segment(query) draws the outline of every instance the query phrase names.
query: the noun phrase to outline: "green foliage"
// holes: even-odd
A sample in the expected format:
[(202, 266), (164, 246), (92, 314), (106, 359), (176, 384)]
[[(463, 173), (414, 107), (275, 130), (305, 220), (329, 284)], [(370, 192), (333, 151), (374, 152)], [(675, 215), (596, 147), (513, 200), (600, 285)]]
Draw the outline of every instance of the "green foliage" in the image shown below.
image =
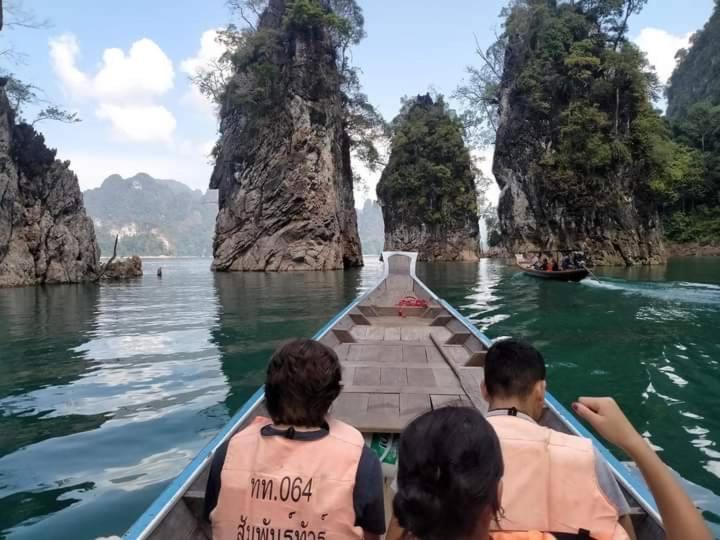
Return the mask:
[(357, 70), (351, 66), (349, 48), (364, 39), (364, 16), (356, 0), (288, 0), (283, 14), (270, 13), (267, 0), (229, 0), (228, 4), (246, 23), (247, 27), (241, 30), (232, 24), (219, 34), (218, 41), (228, 50), (212, 66), (192, 78), (200, 91), (224, 108), (231, 107), (239, 111), (246, 121), (245, 140), (252, 141), (262, 127), (274, 121), (274, 113), (284, 106), (293, 75), (292, 62), (297, 40), (323, 43), (330, 46), (336, 64), (332, 70), (323, 64), (317, 66), (316, 85), (311, 91), (320, 95), (339, 91), (344, 105), (344, 122), (352, 151), (373, 170), (379, 163), (380, 157), (374, 141), (386, 133), (385, 122), (361, 90)]
[(409, 224), (427, 224), (433, 226), (450, 226), (464, 223), (471, 219), (477, 219), (477, 195), (475, 189), (475, 172), (469, 151), (463, 140), (463, 126), (461, 120), (449, 110), (441, 96), (435, 101), (428, 95), (405, 101), (401, 111), (392, 124), (392, 141), (389, 162), (382, 175), (377, 188), (378, 198), (391, 210), (384, 215), (392, 214), (392, 219)]
[(30, 125), (23, 123), (15, 126), (13, 130), (13, 142), (11, 150), (11, 156), (21, 170), (30, 180), (45, 173), (51, 166), (55, 159), (56, 153), (56, 149), (51, 149), (46, 146), (43, 135), (39, 133)]
[(667, 182), (663, 184), (664, 192), (666, 230), (669, 238), (676, 241), (720, 242), (720, 154), (720, 65), (717, 61), (720, 44), (720, 4), (717, 4), (711, 17), (702, 30), (691, 37), (692, 48), (678, 52), (679, 63), (670, 79), (667, 90), (668, 104), (668, 117), (671, 123), (673, 135), (678, 144), (687, 146), (686, 152), (693, 156), (690, 174), (681, 182)]
[(720, 62), (718, 62), (718, 51), (720, 51), (720, 5), (716, 3), (714, 11), (704, 28), (691, 37), (691, 49), (678, 51), (676, 57), (679, 62), (669, 81), (667, 91), (668, 105), (667, 114), (673, 123), (684, 122), (691, 107), (700, 102), (707, 102), (714, 105), (720, 105)]
[(317, 0), (289, 0), (284, 18), (284, 24), (288, 30), (301, 33), (309, 33), (319, 30), (324, 30), (337, 33), (337, 35), (344, 39), (349, 39), (352, 33), (352, 26), (351, 21), (340, 16), (325, 7)]
[[(539, 179), (550, 200), (559, 201), (574, 214), (605, 205), (615, 205), (629, 178), (631, 190), (639, 197), (653, 198), (648, 180), (666, 158), (665, 153), (674, 153), (669, 133), (651, 103), (658, 93), (658, 80), (642, 52), (626, 38), (629, 17), (641, 9), (646, 0), (586, 0), (574, 2), (549, 2), (542, 0), (517, 0), (505, 14), (505, 31), (497, 44), (505, 43), (506, 55), (502, 79), (515, 115), (524, 122), (521, 139), (536, 149), (530, 164), (530, 172)], [(483, 89), (487, 92), (499, 87), (493, 82)], [(493, 100), (500, 103), (500, 93)]]
[(702, 245), (710, 245), (720, 243), (720, 208), (704, 206), (690, 212), (676, 211), (668, 216), (665, 222), (665, 226), (666, 236), (671, 240), (680, 243), (696, 242)]

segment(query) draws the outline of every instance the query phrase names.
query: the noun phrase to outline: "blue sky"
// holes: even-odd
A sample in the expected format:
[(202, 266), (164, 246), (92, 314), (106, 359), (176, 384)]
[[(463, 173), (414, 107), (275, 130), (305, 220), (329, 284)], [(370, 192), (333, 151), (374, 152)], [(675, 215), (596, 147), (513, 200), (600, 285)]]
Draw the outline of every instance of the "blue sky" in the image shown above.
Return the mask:
[[(206, 34), (205, 47), (201, 47), (202, 34), (226, 24), (230, 17), (223, 0), (22, 0), (25, 8), (52, 22), (48, 29), (3, 31), (2, 39), (28, 55), (26, 65), (6, 66), (46, 91), (48, 98), (80, 113), (83, 123), (72, 125), (45, 123), (39, 125), (50, 145), (59, 148), (59, 158), (71, 160), (84, 190), (98, 185), (106, 176), (117, 172), (126, 176), (142, 171), (161, 178), (173, 178), (200, 189), (206, 189), (211, 168), (207, 155), (215, 140), (217, 123), (210, 106), (201, 100), (189, 83), (187, 72), (217, 52), (212, 46), (212, 34)], [(506, 0), (359, 0), (365, 12), (368, 37), (354, 50), (354, 61), (361, 69), (364, 89), (388, 120), (398, 112), (401, 97), (434, 89), (449, 95), (463, 78), (466, 65), (474, 63), (474, 34), (483, 45), (489, 44), (500, 24), (499, 13)], [(712, 12), (713, 0), (650, 0), (642, 13), (631, 20), (631, 36), (643, 47), (662, 75), (672, 72), (674, 51), (686, 41), (689, 34), (701, 28)]]

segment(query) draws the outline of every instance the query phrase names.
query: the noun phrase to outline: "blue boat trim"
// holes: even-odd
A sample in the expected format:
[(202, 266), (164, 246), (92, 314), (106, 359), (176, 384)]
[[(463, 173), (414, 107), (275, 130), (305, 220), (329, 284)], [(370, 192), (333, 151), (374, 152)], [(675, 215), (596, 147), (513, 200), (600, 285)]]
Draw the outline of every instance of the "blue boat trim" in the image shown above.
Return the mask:
[[(123, 537), (129, 540), (142, 540), (151, 534), (157, 524), (165, 517), (177, 500), (181, 498), (203, 469), (207, 462), (211, 459), (217, 448), (226, 442), (246, 418), (248, 414), (258, 406), (264, 399), (264, 387), (261, 386), (248, 400), (238, 412), (232, 417), (221, 431), (216, 435), (163, 491), (150, 506), (134, 523)], [(372, 287), (338, 313), (312, 337), (316, 340), (321, 339), (338, 321), (344, 317), (370, 294), (376, 287)]]

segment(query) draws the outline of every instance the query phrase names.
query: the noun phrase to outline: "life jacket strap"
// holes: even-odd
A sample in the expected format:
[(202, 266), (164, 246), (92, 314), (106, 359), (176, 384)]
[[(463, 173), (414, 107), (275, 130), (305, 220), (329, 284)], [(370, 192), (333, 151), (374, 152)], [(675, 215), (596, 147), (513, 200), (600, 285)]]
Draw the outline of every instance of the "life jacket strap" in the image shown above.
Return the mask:
[(590, 531), (585, 529), (579, 529), (577, 533), (570, 533), (564, 532), (560, 533), (556, 532), (549, 533), (554, 536), (558, 540), (594, 540), (590, 535)]

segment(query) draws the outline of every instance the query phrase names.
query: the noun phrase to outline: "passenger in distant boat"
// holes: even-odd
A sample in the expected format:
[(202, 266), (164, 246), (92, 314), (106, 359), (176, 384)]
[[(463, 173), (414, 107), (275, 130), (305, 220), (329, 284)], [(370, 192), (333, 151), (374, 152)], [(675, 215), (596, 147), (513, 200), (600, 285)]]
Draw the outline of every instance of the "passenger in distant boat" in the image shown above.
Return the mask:
[(214, 456), (206, 489), (205, 516), (211, 522), (214, 540), (233, 540), (253, 538), (287, 538), (300, 530), (305, 537), (318, 540), (349, 539), (378, 540), (385, 530), (382, 468), (378, 459), (365, 444), (362, 434), (353, 427), (327, 416), (330, 407), (342, 389), (340, 361), (334, 351), (321, 343), (311, 340), (296, 340), (280, 348), (270, 360), (265, 385), (266, 406), (271, 419), (258, 417), (247, 427), (233, 436)]
[[(401, 436), (398, 469), (398, 491), (393, 502), (393, 508), (396, 518), (388, 534), (388, 540), (543, 540), (578, 538), (605, 540), (612, 537), (588, 532), (566, 534), (503, 527), (507, 486), (513, 481), (508, 470), (509, 460), (495, 432), (477, 410), (469, 407), (445, 407), (426, 413), (410, 423)], [(664, 525), (666, 540), (711, 540), (711, 535), (701, 516), (670, 471), (633, 427), (612, 398), (581, 398), (573, 407), (579, 415), (609, 441), (623, 449), (638, 465), (657, 503)], [(561, 520), (574, 510), (575, 506), (557, 506), (557, 500), (537, 498), (524, 508), (534, 515), (550, 504)], [(572, 483), (576, 476), (551, 479), (563, 485), (579, 501), (593, 494), (583, 492), (586, 482)], [(604, 516), (602, 506), (592, 509), (599, 519)], [(533, 478), (541, 483), (543, 478)]]
[(543, 259), (542, 266), (542, 270), (545, 271), (549, 271), (551, 270), (551, 266), (546, 256)]
[[(589, 530), (592, 538), (621, 539), (634, 538), (634, 531), (629, 517), (630, 509), (612, 473), (606, 463), (594, 450), (590, 440), (561, 433), (538, 425), (544, 411), (546, 380), (546, 368), (542, 354), (529, 344), (518, 340), (509, 339), (496, 342), (488, 351), (485, 361), (482, 391), (489, 404), (488, 420), (498, 433), (505, 460), (505, 472), (502, 505), (504, 512), (500, 521), (503, 530), (536, 530), (576, 533), (583, 529)], [(563, 512), (547, 512), (553, 508), (569, 509)], [(538, 500), (549, 500), (550, 505), (536, 504)]]
[(558, 262), (556, 258), (553, 258), (552, 265), (552, 271), (560, 271), (560, 268)]
[(539, 267), (539, 257), (536, 253), (532, 258), (530, 262), (530, 267), (536, 269), (540, 268)]
[(569, 255), (566, 254), (562, 259), (562, 261), (561, 266), (562, 270), (570, 270), (572, 266), (571, 260)]

